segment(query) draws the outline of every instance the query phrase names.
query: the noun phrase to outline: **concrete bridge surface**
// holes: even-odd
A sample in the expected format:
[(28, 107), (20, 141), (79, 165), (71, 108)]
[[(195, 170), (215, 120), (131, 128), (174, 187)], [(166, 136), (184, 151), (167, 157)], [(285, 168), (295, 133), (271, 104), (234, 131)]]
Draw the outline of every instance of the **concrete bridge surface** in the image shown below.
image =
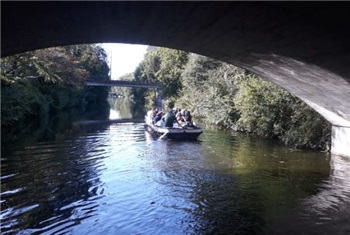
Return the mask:
[(1, 53), (3, 57), (31, 50), (63, 45), (108, 42), (141, 44), (172, 48), (193, 52), (230, 63), (248, 70), (284, 88), (304, 101), (333, 124), (332, 153), (350, 156), (350, 22), (348, 15), (350, 8), (348, 2), (238, 2), (233, 1), (221, 2), (194, 1), (190, 2), (173, 2), (159, 1), (153, 2), (111, 1), (91, 2), (93, 1), (60, 2), (42, 1), (34, 2), (1, 1)]

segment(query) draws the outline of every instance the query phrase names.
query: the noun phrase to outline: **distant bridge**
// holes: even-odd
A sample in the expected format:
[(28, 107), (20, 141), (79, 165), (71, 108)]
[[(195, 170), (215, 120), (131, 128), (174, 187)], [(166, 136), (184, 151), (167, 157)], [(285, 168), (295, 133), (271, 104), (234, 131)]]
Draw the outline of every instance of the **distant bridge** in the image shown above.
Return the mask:
[(113, 80), (107, 81), (97, 81), (87, 80), (86, 83), (87, 86), (110, 86), (129, 87), (133, 87), (152, 88), (159, 88), (160, 86), (159, 84), (155, 83), (145, 83), (134, 81)]

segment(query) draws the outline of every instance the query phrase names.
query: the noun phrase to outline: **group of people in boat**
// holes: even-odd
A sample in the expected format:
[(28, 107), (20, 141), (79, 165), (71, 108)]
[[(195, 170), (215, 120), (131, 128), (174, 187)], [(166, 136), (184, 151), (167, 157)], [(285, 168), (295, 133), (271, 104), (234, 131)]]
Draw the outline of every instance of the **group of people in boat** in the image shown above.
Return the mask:
[(194, 125), (192, 121), (192, 117), (191, 112), (185, 109), (183, 110), (177, 108), (171, 109), (168, 112), (164, 113), (163, 111), (159, 111), (155, 108), (151, 109), (153, 110), (148, 111), (147, 116), (152, 120), (152, 124), (162, 127), (173, 127), (175, 122), (176, 123), (177, 123), (179, 127), (185, 128), (190, 127), (194, 127)]

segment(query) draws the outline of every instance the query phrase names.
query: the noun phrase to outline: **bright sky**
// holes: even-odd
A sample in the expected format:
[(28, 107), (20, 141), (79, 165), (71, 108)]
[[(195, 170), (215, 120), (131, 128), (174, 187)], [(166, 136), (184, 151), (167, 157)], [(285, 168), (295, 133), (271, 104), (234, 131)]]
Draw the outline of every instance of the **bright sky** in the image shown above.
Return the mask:
[(109, 64), (112, 60), (111, 70), (112, 80), (117, 79), (121, 76), (125, 74), (133, 72), (138, 65), (143, 59), (145, 53), (148, 46), (146, 45), (129, 44), (109, 43), (104, 43), (100, 45), (106, 50), (108, 57)]

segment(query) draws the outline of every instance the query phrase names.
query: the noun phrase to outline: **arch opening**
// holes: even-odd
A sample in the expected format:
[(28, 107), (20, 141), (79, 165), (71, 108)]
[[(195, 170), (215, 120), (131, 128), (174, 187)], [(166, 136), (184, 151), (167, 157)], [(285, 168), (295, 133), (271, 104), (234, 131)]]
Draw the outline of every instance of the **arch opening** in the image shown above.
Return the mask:
[[(152, 45), (183, 50), (217, 59), (243, 68), (282, 87), (304, 101), (334, 125), (333, 142), (340, 143), (340, 147), (334, 147), (335, 153), (350, 156), (350, 133), (350, 72), (349, 67), (350, 55), (349, 34), (343, 30), (350, 24), (345, 17), (346, 6), (338, 4), (317, 3), (318, 15), (300, 2), (298, 6), (293, 3), (271, 3), (225, 2), (221, 3), (209, 2), (170, 3), (166, 2), (106, 2), (102, 3), (86, 2), (22, 2), (22, 7), (18, 7), (18, 3), (2, 2), (2, 36), (1, 55), (6, 56), (31, 50), (63, 45), (101, 43), (124, 43)], [(33, 11), (27, 11), (29, 6)]]

